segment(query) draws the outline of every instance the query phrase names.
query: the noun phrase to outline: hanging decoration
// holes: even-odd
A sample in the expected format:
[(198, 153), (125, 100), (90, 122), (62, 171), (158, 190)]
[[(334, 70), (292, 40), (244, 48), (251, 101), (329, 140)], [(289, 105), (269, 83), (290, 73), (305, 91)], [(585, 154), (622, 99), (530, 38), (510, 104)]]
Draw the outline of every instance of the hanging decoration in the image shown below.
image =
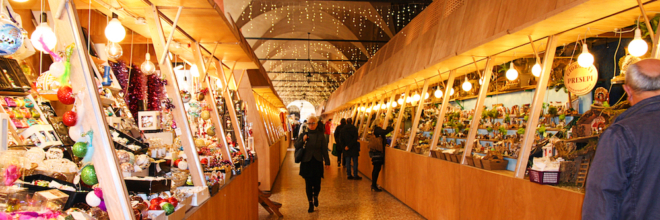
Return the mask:
[(11, 55), (17, 52), (23, 43), (23, 37), (21, 29), (15, 24), (11, 20), (7, 19), (3, 14), (0, 20), (0, 37), (3, 41), (0, 41), (0, 55), (4, 56), (7, 55)]
[(166, 84), (166, 80), (162, 79), (159, 75), (146, 75), (148, 87), (147, 88), (147, 105), (148, 110), (152, 111), (156, 111), (161, 110), (161, 103), (165, 97), (164, 87)]
[(129, 70), (125, 62), (123, 61), (115, 62), (109, 61), (109, 63), (116, 78), (122, 89), (125, 89), (128, 83), (128, 80)]
[(57, 97), (59, 101), (63, 104), (67, 105), (71, 105), (74, 104), (75, 100), (75, 98), (73, 95), (72, 88), (68, 86), (63, 86), (59, 88), (57, 92)]
[(77, 119), (77, 113), (74, 111), (66, 111), (63, 116), (62, 121), (64, 124), (65, 125), (70, 127), (76, 125)]
[(45, 52), (49, 54), (55, 47), (57, 43), (57, 38), (51, 27), (47, 24), (47, 15), (44, 11), (41, 15), (41, 23), (36, 27), (35, 31), (31, 34), (30, 40), (34, 48), (39, 51)]
[[(65, 53), (64, 70), (63, 74), (60, 77), (60, 84), (63, 85), (69, 85), (69, 80), (70, 76), (71, 68), (70, 60), (73, 53), (73, 49), (75, 48), (75, 44), (71, 43), (73, 44), (71, 44), (65, 48)], [(52, 56), (55, 53), (51, 53)]]
[(104, 73), (103, 80), (101, 84), (104, 86), (110, 86), (112, 85), (111, 72), (111, 67), (109, 66), (104, 66)]
[(129, 83), (127, 91), (127, 95), (125, 96), (125, 100), (128, 107), (132, 115), (136, 115), (140, 109), (140, 107), (142, 100), (145, 100), (145, 96), (146, 92), (144, 88), (144, 84), (146, 84), (146, 78), (142, 72), (136, 66), (132, 66)]

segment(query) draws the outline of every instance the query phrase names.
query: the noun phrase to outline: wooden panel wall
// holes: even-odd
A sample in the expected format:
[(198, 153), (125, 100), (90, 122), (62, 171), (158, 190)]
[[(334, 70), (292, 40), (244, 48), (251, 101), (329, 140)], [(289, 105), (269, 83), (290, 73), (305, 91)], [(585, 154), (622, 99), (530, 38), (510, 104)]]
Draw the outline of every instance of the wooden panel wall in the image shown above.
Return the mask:
[[(386, 148), (386, 161), (379, 178), (379, 185), (398, 199), (428, 219), (580, 219), (583, 198), (583, 194), (555, 187), (536, 184), (523, 179), (519, 179), (463, 165), (391, 148)], [(367, 147), (362, 147), (359, 160), (359, 172), (371, 179), (372, 168)], [(361, 142), (362, 146), (366, 146), (367, 142)]]
[(192, 220), (219, 219), (258, 219), (258, 188), (257, 184), (258, 174), (258, 165), (259, 161), (256, 161), (244, 169), (242, 174), (237, 176), (216, 194), (198, 209), (187, 219)]

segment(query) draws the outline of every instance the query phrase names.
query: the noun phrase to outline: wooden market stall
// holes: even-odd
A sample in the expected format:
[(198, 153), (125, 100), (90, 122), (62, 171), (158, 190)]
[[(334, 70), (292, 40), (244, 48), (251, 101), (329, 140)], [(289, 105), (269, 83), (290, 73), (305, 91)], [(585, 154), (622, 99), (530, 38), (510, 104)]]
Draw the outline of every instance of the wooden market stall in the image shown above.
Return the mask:
[[(496, 1), (435, 1), (418, 16), (332, 94), (325, 107), (326, 111), (336, 122), (343, 118), (352, 118), (361, 133), (360, 171), (370, 179), (372, 167), (368, 146), (368, 134), (380, 119), (384, 128), (392, 126), (395, 131), (388, 137), (389, 147), (385, 149), (385, 164), (379, 179), (379, 185), (428, 219), (580, 219), (584, 186), (591, 154), (590, 147), (594, 147), (602, 126), (587, 132), (583, 130), (581, 123), (601, 111), (625, 109), (625, 103), (595, 96), (603, 91), (593, 89), (603, 63), (611, 62), (610, 54), (616, 59), (633, 56), (624, 52), (620, 54), (602, 49), (611, 44), (624, 46), (620, 38), (632, 38), (637, 22), (644, 23), (652, 18), (646, 11), (657, 11), (660, 6), (656, 1), (625, 1), (591, 0), (533, 2), (520, 0)], [(561, 152), (552, 150), (541, 153), (547, 147), (569, 146), (577, 146), (586, 154), (566, 163), (561, 162), (563, 179), (557, 174), (554, 184), (571, 176), (571, 184), (555, 186), (536, 184), (529, 165), (533, 158), (558, 157)], [(562, 87), (573, 82), (560, 80), (572, 70), (566, 67), (583, 68), (595, 75), (594, 84), (582, 93), (575, 92), (572, 87), (563, 93)], [(649, 52), (641, 56), (657, 58), (657, 29), (653, 25), (645, 40), (652, 42)], [(587, 50), (579, 50), (578, 45), (592, 51), (598, 63), (584, 65), (576, 58)], [(599, 84), (616, 85), (617, 72), (625, 73), (625, 66), (614, 67), (613, 80), (598, 80)], [(497, 169), (491, 168), (493, 158), (505, 165)], [(519, 105), (525, 108), (524, 114), (517, 114)], [(559, 122), (557, 112), (552, 109), (562, 111)], [(562, 126), (545, 129), (550, 124)], [(487, 166), (481, 162), (489, 157)]]

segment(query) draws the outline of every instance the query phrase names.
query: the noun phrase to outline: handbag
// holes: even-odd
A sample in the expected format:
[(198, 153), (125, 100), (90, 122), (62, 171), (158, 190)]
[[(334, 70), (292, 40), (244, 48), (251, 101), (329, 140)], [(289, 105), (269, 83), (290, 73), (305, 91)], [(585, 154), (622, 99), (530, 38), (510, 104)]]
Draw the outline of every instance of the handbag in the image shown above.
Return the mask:
[(332, 155), (335, 156), (339, 156), (339, 151), (337, 149), (337, 145), (335, 142), (333, 145), (332, 151)]
[(303, 140), (304, 135), (306, 135), (306, 133), (304, 133), (298, 137), (301, 137), (297, 139), (294, 145), (295, 149), (294, 156), (294, 162), (296, 163), (300, 163), (303, 159), (303, 155), (304, 157), (305, 150), (304, 146), (306, 142)]
[(370, 150), (369, 153), (369, 155), (372, 161), (372, 163), (380, 163), (384, 162), (384, 153), (381, 151)]

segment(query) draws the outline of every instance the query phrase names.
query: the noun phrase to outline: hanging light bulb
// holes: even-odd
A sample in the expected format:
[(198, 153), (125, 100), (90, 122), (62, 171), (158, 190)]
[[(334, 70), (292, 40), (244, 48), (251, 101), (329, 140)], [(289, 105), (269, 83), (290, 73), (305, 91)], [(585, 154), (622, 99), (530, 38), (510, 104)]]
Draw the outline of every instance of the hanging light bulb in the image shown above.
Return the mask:
[(368, 113), (371, 112), (372, 108), (370, 107), (366, 109), (367, 114)]
[(113, 42), (109, 42), (107, 46), (106, 47), (106, 51), (109, 57), (115, 59), (117, 59), (122, 56), (123, 52), (121, 45), (120, 45), (117, 43)]
[(361, 107), (361, 111), (365, 112), (364, 111), (367, 109), (365, 107)]
[(146, 55), (146, 59), (141, 65), (141, 71), (146, 75), (151, 75), (155, 73), (156, 69), (154, 63), (153, 64), (150, 60), (150, 53), (147, 52)]
[(400, 105), (404, 103), (405, 99), (404, 101), (405, 97), (403, 93), (402, 95), (398, 100), (398, 104), (400, 104)]
[(592, 65), (593, 65), (594, 60), (594, 56), (588, 51), (588, 48), (586, 44), (583, 44), (583, 47), (582, 52), (579, 56), (577, 60), (578, 64), (582, 67), (586, 68)]
[(443, 93), (439, 88), (439, 86), (434, 93), (434, 95), (437, 99), (438, 98), (442, 97)]
[(510, 63), (510, 67), (508, 71), (507, 69), (506, 76), (506, 78), (511, 81), (516, 80), (518, 77), (518, 71), (514, 68), (513, 61)]
[(57, 38), (55, 34), (51, 28), (47, 23), (47, 17), (46, 13), (42, 13), (41, 18), (41, 23), (37, 26), (35, 30), (32, 34), (30, 40), (35, 49), (43, 52), (47, 51), (43, 47), (43, 45), (40, 40), (41, 39), (46, 46), (48, 50), (52, 51), (55, 47), (57, 43)]
[(423, 99), (428, 99), (430, 95), (429, 95), (428, 91), (426, 94), (425, 92), (425, 98)]
[(468, 90), (469, 92), (472, 88), (472, 84), (468, 81), (470, 80), (467, 80), (467, 76), (463, 84), (462, 85), (462, 89), (467, 92)]
[(452, 89), (451, 87), (450, 96), (454, 95), (455, 91), (453, 87)]
[(542, 70), (540, 64), (537, 62), (532, 68), (532, 72), (533, 76), (538, 77), (540, 76)]
[(635, 31), (634, 39), (629, 43), (628, 48), (629, 53), (633, 56), (638, 57), (645, 55), (648, 50), (648, 46), (647, 42), (642, 39), (641, 35), (641, 31), (638, 27)]
[(483, 85), (484, 79), (483, 81), (483, 77), (481, 78), (480, 78), (478, 82), (479, 82), (479, 85)]
[(118, 43), (124, 39), (126, 34), (126, 30), (118, 19), (118, 15), (114, 13), (113, 12), (112, 17), (112, 18), (105, 28), (105, 35), (108, 40), (112, 42)]
[[(392, 106), (393, 108), (397, 106), (397, 102), (392, 102)], [(400, 98), (399, 100), (401, 100)]]
[(420, 100), (421, 98), (421, 97), (416, 91), (415, 94), (413, 96), (413, 101), (415, 101), (415, 102)]
[(191, 75), (191, 76), (195, 77), (199, 77), (200, 75), (199, 76), (199, 71), (197, 66), (196, 64), (192, 64), (190, 69)]
[(414, 100), (412, 100), (412, 96), (408, 96), (406, 99), (406, 103), (410, 103)]

